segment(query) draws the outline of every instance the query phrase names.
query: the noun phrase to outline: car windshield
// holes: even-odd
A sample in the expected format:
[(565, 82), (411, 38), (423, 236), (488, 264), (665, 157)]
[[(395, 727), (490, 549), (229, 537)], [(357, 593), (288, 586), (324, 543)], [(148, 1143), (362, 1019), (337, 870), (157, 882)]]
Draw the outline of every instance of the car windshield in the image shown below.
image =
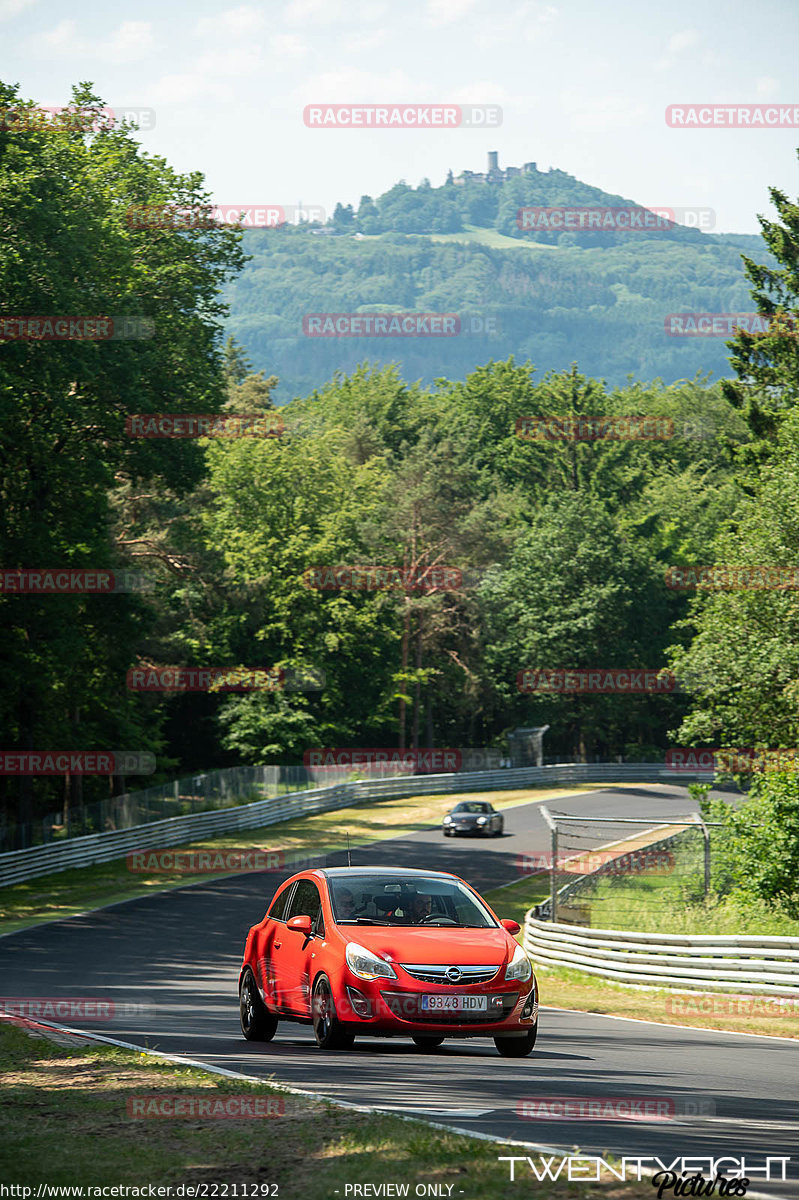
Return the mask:
[(466, 802), (457, 805), (453, 811), (457, 813), (466, 813), (479, 814), (483, 815), (488, 813), (492, 810), (488, 804), (476, 802)]
[(461, 927), (478, 928), (496, 927), (496, 921), (477, 896), (458, 881), (435, 877), (364, 875), (328, 879), (335, 921), (340, 924)]

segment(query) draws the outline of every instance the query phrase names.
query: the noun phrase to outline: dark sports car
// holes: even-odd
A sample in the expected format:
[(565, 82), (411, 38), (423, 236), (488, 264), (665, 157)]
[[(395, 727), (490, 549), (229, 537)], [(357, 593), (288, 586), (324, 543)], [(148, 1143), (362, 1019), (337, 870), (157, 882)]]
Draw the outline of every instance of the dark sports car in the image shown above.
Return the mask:
[(504, 819), (501, 813), (497, 812), (488, 801), (462, 801), (443, 817), (442, 829), (445, 836), (451, 836), (461, 833), (501, 836), (504, 829)]

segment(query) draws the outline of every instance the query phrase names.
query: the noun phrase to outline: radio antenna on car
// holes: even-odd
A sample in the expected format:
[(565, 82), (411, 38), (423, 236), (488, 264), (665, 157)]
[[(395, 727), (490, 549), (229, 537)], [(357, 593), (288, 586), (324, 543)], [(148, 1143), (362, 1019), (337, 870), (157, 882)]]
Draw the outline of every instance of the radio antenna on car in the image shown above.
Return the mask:
[(347, 844), (347, 851), (348, 867), (352, 867), (350, 849), (349, 834), (346, 830)]

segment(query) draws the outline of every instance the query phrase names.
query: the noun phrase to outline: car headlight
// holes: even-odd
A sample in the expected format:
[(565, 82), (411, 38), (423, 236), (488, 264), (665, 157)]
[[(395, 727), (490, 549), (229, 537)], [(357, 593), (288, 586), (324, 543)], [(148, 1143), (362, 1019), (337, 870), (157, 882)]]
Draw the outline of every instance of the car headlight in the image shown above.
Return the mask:
[(532, 966), (528, 957), (521, 946), (517, 944), (512, 958), (505, 971), (505, 979), (523, 982), (528, 980), (532, 973)]
[(452, 818), (450, 815), (446, 815), (443, 819), (443, 824), (447, 824), (452, 822)]
[(396, 973), (388, 962), (364, 947), (351, 941), (346, 947), (346, 961), (351, 971), (360, 978), (366, 980), (372, 980), (379, 977), (392, 979), (397, 978)]
[(487, 823), (488, 818), (484, 816), (479, 816), (481, 817), (478, 817), (476, 822), (478, 825), (482, 825), (486, 823)]

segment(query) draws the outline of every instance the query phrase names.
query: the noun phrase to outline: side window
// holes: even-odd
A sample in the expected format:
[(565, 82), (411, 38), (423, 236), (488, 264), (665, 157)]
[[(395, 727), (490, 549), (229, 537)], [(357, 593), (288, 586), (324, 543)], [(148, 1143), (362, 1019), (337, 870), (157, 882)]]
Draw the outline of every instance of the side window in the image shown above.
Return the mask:
[(292, 891), (292, 884), (282, 890), (273, 902), (268, 914), (270, 918), (283, 921), (287, 919), (285, 912), (287, 902)]
[(315, 882), (303, 878), (298, 883), (286, 916), (286, 920), (301, 915), (307, 915), (311, 917), (313, 924), (313, 932), (323, 937), (324, 933), (320, 894)]

